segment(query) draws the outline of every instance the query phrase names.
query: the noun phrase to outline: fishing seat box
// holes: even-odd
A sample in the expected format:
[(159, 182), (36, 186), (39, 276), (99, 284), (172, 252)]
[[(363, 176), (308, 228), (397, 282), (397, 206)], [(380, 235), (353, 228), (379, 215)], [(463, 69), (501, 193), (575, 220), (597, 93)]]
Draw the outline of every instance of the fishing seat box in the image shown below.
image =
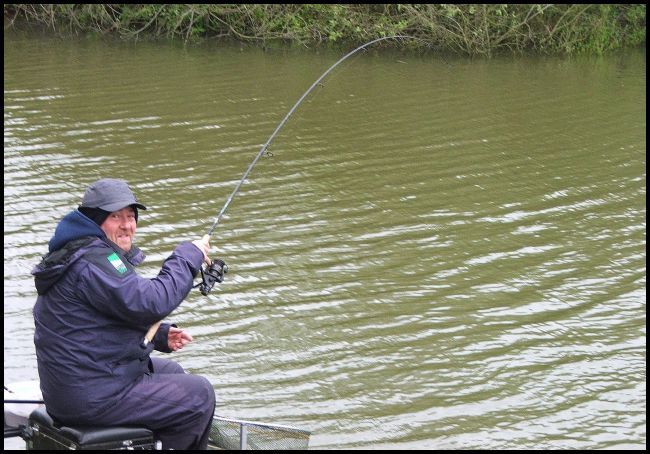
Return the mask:
[(44, 407), (39, 407), (30, 414), (29, 418), (27, 446), (28, 450), (60, 450), (64, 449), (93, 450), (152, 450), (156, 448), (153, 432), (147, 428), (127, 426), (98, 427), (90, 426), (69, 426), (61, 425), (54, 421)]

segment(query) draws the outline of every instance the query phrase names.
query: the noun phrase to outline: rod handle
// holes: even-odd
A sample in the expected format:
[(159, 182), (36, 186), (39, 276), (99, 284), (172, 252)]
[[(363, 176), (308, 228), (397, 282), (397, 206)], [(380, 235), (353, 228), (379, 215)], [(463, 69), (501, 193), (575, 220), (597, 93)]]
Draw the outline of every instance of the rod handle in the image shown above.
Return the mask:
[(143, 344), (145, 347), (152, 341), (162, 322), (162, 319), (151, 326), (144, 337)]

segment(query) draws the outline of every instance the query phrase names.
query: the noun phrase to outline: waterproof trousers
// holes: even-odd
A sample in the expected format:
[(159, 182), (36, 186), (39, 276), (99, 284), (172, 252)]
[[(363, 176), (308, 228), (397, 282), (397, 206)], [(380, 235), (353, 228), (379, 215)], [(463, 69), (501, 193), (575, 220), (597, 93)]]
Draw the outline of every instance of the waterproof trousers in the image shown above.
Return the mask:
[(174, 361), (151, 357), (151, 372), (141, 377), (120, 402), (94, 419), (93, 424), (122, 425), (138, 425), (151, 429), (162, 443), (162, 449), (189, 450), (206, 450), (215, 406), (215, 394), (211, 383), (204, 377), (185, 373), (182, 367)]

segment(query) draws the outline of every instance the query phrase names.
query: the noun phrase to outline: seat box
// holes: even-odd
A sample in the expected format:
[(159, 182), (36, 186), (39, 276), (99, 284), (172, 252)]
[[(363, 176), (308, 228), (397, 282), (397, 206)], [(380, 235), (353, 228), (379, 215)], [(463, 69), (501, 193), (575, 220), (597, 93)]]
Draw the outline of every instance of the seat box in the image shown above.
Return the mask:
[(56, 450), (67, 449), (90, 450), (112, 450), (155, 449), (156, 445), (153, 432), (147, 428), (124, 426), (105, 427), (89, 426), (69, 426), (56, 423), (47, 412), (43, 406), (33, 411), (29, 417), (27, 444), (27, 450)]

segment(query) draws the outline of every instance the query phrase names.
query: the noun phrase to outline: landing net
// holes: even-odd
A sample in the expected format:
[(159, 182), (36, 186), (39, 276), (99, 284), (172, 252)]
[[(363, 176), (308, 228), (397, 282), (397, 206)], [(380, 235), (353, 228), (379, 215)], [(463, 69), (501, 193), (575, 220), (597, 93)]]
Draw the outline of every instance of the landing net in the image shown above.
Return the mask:
[(213, 449), (240, 450), (308, 450), (309, 439), (312, 432), (288, 426), (261, 423), (214, 416), (210, 436), (209, 447)]

